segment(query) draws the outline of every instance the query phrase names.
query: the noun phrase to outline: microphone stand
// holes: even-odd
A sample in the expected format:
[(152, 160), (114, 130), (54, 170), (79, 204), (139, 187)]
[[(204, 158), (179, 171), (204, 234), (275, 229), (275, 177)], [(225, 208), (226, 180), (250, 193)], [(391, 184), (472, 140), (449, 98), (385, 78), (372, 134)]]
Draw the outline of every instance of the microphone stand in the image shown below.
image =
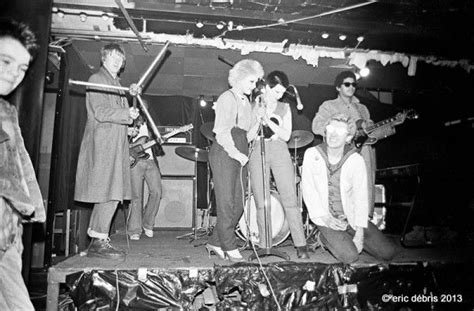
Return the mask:
[[(278, 251), (279, 250), (272, 249), (273, 241), (272, 237), (271, 216), (271, 207), (267, 192), (268, 186), (267, 188), (268, 180), (266, 170), (265, 138), (263, 132), (263, 125), (261, 120), (259, 126), (258, 135), (260, 140), (261, 152), (261, 163), (262, 171), (263, 187), (264, 209), (264, 218), (265, 230), (264, 234), (265, 238), (265, 244), (264, 248), (259, 248), (256, 252), (251, 254), (248, 259), (250, 261), (255, 259), (259, 257), (270, 256), (276, 256), (282, 258), (286, 260), (290, 260), (290, 257), (286, 253)], [(262, 234), (260, 232), (260, 237)]]

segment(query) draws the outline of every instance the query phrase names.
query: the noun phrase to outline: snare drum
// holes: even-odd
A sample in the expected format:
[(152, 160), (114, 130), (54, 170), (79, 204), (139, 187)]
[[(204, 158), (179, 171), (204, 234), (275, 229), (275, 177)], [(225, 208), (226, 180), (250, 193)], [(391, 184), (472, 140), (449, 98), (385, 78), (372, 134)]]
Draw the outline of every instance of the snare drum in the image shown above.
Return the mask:
[[(270, 194), (271, 216), (272, 238), (273, 246), (280, 244), (287, 239), (290, 233), (289, 227), (285, 217), (284, 210), (280, 202), (279, 196), (277, 192), (272, 190)], [(257, 224), (256, 207), (253, 194), (247, 202), (244, 208), (244, 212), (240, 220), (236, 233), (239, 238), (246, 241), (250, 238), (254, 244), (259, 244), (259, 232)], [(248, 227), (246, 226), (248, 221)]]

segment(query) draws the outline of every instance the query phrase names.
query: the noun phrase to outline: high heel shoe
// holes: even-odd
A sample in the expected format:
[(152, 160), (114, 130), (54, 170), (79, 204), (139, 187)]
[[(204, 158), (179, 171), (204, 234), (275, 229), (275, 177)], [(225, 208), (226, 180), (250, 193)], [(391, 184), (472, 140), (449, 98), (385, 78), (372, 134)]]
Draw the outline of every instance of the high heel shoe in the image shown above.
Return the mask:
[(236, 250), (226, 251), (225, 254), (226, 258), (233, 262), (241, 262), (245, 261), (245, 260), (240, 253), (238, 249), (234, 249)]
[(208, 253), (209, 257), (210, 258), (211, 258), (211, 254), (215, 254), (216, 255), (221, 259), (225, 260), (226, 259), (226, 255), (224, 251), (220, 247), (209, 244), (206, 244), (205, 247)]

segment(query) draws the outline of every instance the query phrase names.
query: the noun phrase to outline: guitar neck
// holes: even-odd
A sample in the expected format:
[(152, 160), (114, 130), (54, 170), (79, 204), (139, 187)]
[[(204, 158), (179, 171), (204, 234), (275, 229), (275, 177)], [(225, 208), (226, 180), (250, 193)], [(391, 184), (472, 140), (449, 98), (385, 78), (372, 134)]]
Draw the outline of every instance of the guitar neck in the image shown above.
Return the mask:
[(396, 116), (391, 118), (383, 120), (372, 125), (367, 127), (366, 130), (367, 133), (369, 133), (383, 126), (388, 125), (393, 123), (395, 124), (398, 119), (398, 117)]

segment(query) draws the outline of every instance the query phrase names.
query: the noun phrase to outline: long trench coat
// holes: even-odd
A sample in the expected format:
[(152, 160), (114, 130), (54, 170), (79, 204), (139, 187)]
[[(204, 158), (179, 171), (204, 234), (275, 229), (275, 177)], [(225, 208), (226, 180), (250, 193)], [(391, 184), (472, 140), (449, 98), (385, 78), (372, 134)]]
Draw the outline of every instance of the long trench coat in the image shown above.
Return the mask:
[[(132, 120), (129, 115), (129, 107), (124, 92), (115, 90), (106, 90), (89, 87), (86, 96), (87, 121), (80, 149), (77, 167), (75, 190), (75, 200), (83, 202), (100, 203), (111, 201), (121, 201), (131, 199), (131, 186), (129, 152), (129, 145), (127, 137), (127, 129)], [(103, 67), (89, 78), (88, 82), (121, 86), (117, 80)]]

